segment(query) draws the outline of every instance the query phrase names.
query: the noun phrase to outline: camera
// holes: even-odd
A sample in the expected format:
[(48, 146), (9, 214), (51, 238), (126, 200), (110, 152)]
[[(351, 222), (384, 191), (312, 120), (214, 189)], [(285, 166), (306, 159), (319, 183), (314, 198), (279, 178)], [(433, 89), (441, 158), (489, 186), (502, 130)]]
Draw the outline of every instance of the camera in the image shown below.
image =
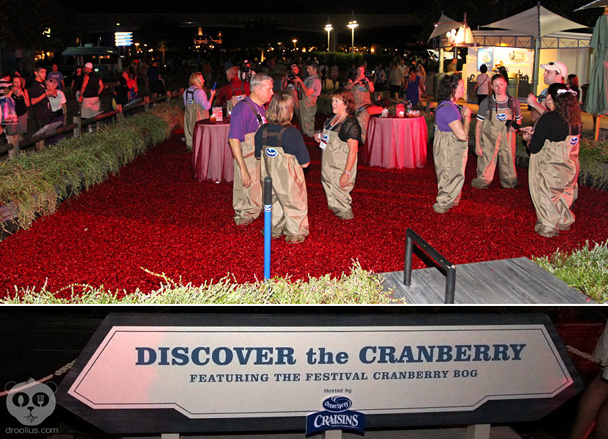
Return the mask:
[(509, 119), (509, 120), (506, 121), (505, 124), (507, 128), (512, 128), (517, 131), (518, 130), (521, 128), (521, 125), (514, 120)]
[(295, 81), (295, 80), (297, 76), (295, 73), (291, 72), (289, 72), (287, 76), (288, 81), (292, 81), (291, 82)]

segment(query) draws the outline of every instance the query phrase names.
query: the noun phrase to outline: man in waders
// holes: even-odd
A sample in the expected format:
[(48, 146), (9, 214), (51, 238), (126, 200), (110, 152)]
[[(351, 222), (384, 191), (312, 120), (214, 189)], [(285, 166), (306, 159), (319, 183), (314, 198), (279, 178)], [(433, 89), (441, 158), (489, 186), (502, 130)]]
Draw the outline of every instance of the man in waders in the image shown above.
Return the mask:
[(232, 112), (228, 138), (234, 159), (233, 207), (235, 211), (234, 220), (237, 225), (245, 225), (249, 224), (260, 215), (262, 208), (262, 190), (260, 178), (260, 165), (254, 154), (254, 136), (259, 127), (266, 122), (264, 105), (269, 102), (273, 94), (273, 81), (271, 77), (265, 74), (256, 74), (250, 81), (251, 95), (236, 104)]
[(295, 78), (295, 82), (300, 85), (302, 91), (302, 95), (299, 106), (299, 113), (298, 118), (301, 125), (301, 130), (304, 135), (309, 137), (313, 137), (315, 132), (315, 118), (317, 107), (317, 100), (321, 93), (322, 87), (321, 81), (318, 75), (318, 65), (316, 62), (312, 62), (307, 68), (308, 77), (303, 81), (298, 77)]
[[(295, 63), (290, 66), (290, 70), (284, 77), (281, 84), (281, 89), (286, 91), (293, 99), (294, 115), (299, 118), (299, 103), (302, 96), (302, 91), (297, 82), (296, 83), (296, 78), (302, 79), (300, 72), (299, 66)], [(298, 122), (301, 126), (301, 121), (298, 119)]]
[(349, 80), (345, 87), (346, 90), (350, 90), (353, 94), (355, 99), (356, 113), (355, 113), (361, 129), (361, 138), (362, 142), (365, 142), (367, 128), (369, 120), (370, 114), (367, 109), (372, 105), (371, 94), (375, 92), (374, 84), (366, 76), (366, 64), (360, 64), (357, 70), (357, 77), (353, 80)]
[(480, 104), (476, 119), (475, 138), (476, 146), (475, 150), (477, 157), (477, 177), (471, 181), (472, 186), (479, 189), (485, 189), (492, 183), (497, 165), (500, 179), (500, 183), (503, 188), (513, 188), (517, 186), (518, 182), (515, 165), (516, 135), (517, 129), (521, 122), (521, 113), (519, 102), (507, 94), (507, 85), (502, 75), (497, 74), (492, 77), (491, 86), (494, 93), (489, 96)]

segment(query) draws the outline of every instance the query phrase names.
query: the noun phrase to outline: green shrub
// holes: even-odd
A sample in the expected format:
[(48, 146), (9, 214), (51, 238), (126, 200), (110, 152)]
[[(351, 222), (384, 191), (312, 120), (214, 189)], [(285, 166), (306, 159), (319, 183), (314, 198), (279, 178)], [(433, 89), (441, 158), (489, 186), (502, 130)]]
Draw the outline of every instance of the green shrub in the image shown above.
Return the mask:
[(115, 124), (107, 125), (99, 131), (74, 138), (68, 138), (39, 152), (21, 154), (16, 160), (0, 162), (0, 205), (14, 203), (18, 214), (16, 222), (20, 228), (28, 228), (36, 216), (53, 214), (61, 200), (79, 193), (84, 188), (88, 188), (105, 180), (109, 175), (118, 173), (122, 167), (147, 150), (148, 147), (159, 143), (169, 137), (173, 129), (183, 122), (183, 111), (177, 106), (170, 104), (163, 104), (155, 107), (149, 112), (126, 118)]
[(534, 260), (539, 266), (553, 274), (565, 282), (572, 287), (581, 291), (599, 303), (608, 303), (608, 241), (600, 244), (596, 243), (591, 249), (588, 240), (584, 247), (579, 250), (573, 251), (570, 255), (559, 250), (551, 256), (547, 257), (534, 258)]
[[(381, 304), (396, 303), (382, 287), (383, 278), (362, 269), (359, 263), (354, 263), (350, 274), (343, 273), (340, 278), (333, 278), (329, 275), (292, 282), (289, 278), (273, 278), (267, 281), (257, 281), (253, 283), (237, 284), (228, 276), (215, 283), (206, 283), (200, 286), (184, 285), (181, 280), (176, 282), (163, 275), (155, 275), (162, 279), (163, 283), (160, 288), (149, 293), (145, 293), (138, 290), (134, 293), (114, 292), (106, 290), (102, 287), (96, 288), (84, 285), (71, 285), (57, 292), (50, 291), (45, 287), (38, 291), (33, 288), (15, 290), (15, 295), (9, 298), (0, 299), (0, 303), (39, 304)], [(66, 291), (70, 293), (70, 298), (59, 298), (55, 297), (58, 292), (65, 296)]]

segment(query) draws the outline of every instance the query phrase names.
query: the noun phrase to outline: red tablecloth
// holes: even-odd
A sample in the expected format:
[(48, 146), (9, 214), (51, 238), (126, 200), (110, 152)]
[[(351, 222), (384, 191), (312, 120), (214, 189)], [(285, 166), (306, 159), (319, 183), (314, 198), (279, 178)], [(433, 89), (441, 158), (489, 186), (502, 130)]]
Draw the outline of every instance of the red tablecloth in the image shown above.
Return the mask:
[(386, 117), (370, 117), (367, 132), (366, 142), (362, 157), (363, 163), (367, 165), (398, 169), (407, 168), (420, 168), (426, 166), (428, 134), (426, 120), (422, 117), (408, 118)]
[(193, 147), (192, 166), (193, 176), (197, 181), (210, 180), (217, 182), (223, 181), (232, 182), (234, 177), (233, 158), (230, 146), (228, 142), (229, 122), (219, 122), (212, 124), (207, 120), (199, 121), (195, 124), (193, 135)]

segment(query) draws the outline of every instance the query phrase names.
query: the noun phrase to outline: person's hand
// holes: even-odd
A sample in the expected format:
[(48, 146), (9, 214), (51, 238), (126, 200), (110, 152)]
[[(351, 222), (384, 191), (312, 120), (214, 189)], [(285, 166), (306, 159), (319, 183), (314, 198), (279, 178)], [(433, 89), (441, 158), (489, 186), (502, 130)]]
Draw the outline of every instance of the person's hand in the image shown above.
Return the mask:
[(244, 169), (241, 169), (241, 175), (242, 183), (244, 188), (249, 188), (252, 184), (252, 180), (248, 171), (246, 168), (242, 168)]
[(210, 95), (210, 101), (212, 101), (213, 100), (215, 95), (216, 95), (217, 90), (213, 90)]
[(534, 127), (530, 126), (526, 127), (521, 127), (519, 131), (522, 133), (522, 137), (525, 141), (529, 141), (534, 133)]
[(539, 104), (537, 99), (535, 95), (531, 93), (530, 93), (527, 98), (526, 100), (528, 104), (529, 105), (533, 107), (534, 106)]
[(469, 107), (465, 106), (462, 107), (461, 113), (464, 118), (470, 118), (471, 114), (471, 111)]
[(477, 143), (475, 149), (475, 153), (478, 157), (482, 157), (483, 155), (482, 149), (480, 145), (478, 144)]
[(349, 181), (349, 175), (345, 172), (344, 171), (340, 177), (339, 182), (339, 184), (341, 189), (345, 189), (345, 188)]

